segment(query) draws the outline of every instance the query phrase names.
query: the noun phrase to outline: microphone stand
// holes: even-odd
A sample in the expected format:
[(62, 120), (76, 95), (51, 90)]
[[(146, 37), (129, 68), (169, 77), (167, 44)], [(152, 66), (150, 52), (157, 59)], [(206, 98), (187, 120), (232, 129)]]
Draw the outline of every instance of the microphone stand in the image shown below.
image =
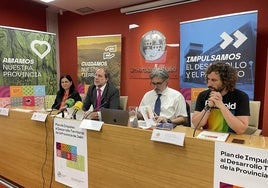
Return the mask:
[(106, 101), (98, 107), (97, 106), (94, 110), (83, 117), (82, 120), (87, 118), (92, 112), (97, 112), (97, 108), (98, 109), (100, 110), (105, 104), (106, 106), (107, 101)]
[(64, 112), (64, 110), (61, 111), (62, 115), (62, 119), (63, 118), (65, 117)]
[(204, 109), (205, 110), (203, 114), (202, 115), (202, 116), (199, 121), (197, 125), (194, 130), (193, 135), (194, 138), (195, 136), (196, 130), (199, 129), (200, 125), (201, 122), (208, 110), (209, 111), (211, 109), (207, 104)]
[(88, 109), (87, 113), (88, 111), (87, 115), (84, 115), (82, 119), (82, 120), (87, 118), (93, 111), (94, 113), (94, 110), (91, 112), (90, 113)]
[(82, 109), (83, 105), (82, 101), (77, 101), (74, 106), (74, 110), (71, 116), (71, 119), (76, 119), (76, 113), (80, 110)]
[[(204, 108), (205, 112), (203, 114), (201, 118), (197, 124), (197, 125), (194, 130), (193, 135), (194, 138), (195, 136), (196, 130), (199, 129), (200, 125), (201, 122), (207, 112), (207, 111), (211, 110), (211, 106), (210, 108), (208, 104), (206, 104)], [(206, 96), (206, 98), (208, 98), (211, 92), (211, 91), (210, 87), (209, 90)]]
[(73, 119), (76, 119), (76, 113), (73, 114)]
[(62, 118), (66, 117), (65, 116), (64, 113), (65, 109), (63, 109), (57, 112), (59, 113), (56, 114), (60, 114), (61, 113), (62, 114)]

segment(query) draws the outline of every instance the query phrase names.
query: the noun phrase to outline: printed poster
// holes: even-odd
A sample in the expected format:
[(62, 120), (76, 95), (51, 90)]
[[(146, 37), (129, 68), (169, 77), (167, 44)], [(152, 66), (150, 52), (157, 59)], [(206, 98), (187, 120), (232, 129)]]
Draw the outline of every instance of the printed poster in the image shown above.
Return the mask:
[(0, 44), (0, 59), (1, 63), (0, 74), (0, 106), (37, 106), (44, 107), (45, 99), (45, 95), (54, 95), (57, 90), (57, 80), (56, 57), (56, 36), (55, 34), (18, 28), (0, 26), (0, 33), (1, 37)]
[(94, 84), (94, 78), (96, 70), (101, 67), (107, 69), (110, 74), (110, 82), (116, 87), (120, 90), (121, 72), (121, 57), (122, 35), (102, 35), (98, 36), (93, 36), (79, 37), (77, 38), (78, 58), (78, 92), (84, 94), (90, 85)]
[[(212, 63), (220, 61), (225, 62), (236, 68), (238, 73), (238, 77), (237, 88), (247, 93), (251, 101), (254, 99), (255, 68), (256, 60), (256, 46), (257, 24), (257, 11), (250, 11), (248, 12), (244, 12), (207, 18), (182, 22), (180, 24), (180, 87), (186, 89), (192, 89), (192, 92), (197, 93), (196, 88), (207, 88), (205, 80), (205, 69)], [(188, 90), (186, 99), (196, 100), (189, 96), (191, 96), (190, 92)], [(195, 97), (198, 94), (194, 94)]]
[[(268, 154), (267, 149), (254, 148), (236, 144), (231, 144), (220, 142), (216, 142), (215, 145), (214, 171), (214, 188), (233, 188), (267, 188), (268, 184), (267, 182), (268, 178)], [(265, 138), (260, 137), (261, 140)]]
[(56, 181), (71, 187), (88, 188), (88, 165), (87, 160), (88, 162), (87, 155), (87, 133), (86, 129), (79, 128), (81, 121), (59, 118), (56, 117), (54, 120), (54, 137), (55, 135), (54, 144), (54, 155), (55, 177)]

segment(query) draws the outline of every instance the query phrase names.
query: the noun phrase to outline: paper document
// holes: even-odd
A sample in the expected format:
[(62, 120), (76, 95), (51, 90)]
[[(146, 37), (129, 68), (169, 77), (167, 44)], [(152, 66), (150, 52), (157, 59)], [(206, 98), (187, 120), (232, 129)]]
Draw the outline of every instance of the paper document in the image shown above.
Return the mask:
[(227, 139), (229, 135), (229, 133), (216, 132), (208, 131), (202, 131), (197, 137), (197, 138), (206, 139), (210, 140), (221, 141), (225, 142)]
[(156, 125), (155, 118), (154, 119), (154, 114), (150, 106), (140, 106), (139, 109), (142, 115), (144, 120), (146, 123), (146, 127), (150, 128), (151, 127)]

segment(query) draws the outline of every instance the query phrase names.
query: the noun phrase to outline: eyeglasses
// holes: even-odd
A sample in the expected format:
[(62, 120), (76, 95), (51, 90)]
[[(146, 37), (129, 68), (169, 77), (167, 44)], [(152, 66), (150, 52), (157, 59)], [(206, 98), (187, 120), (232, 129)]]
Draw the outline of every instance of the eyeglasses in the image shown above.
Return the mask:
[(151, 85), (155, 85), (154, 86), (158, 85), (162, 85), (165, 81), (161, 81), (163, 82), (151, 82)]

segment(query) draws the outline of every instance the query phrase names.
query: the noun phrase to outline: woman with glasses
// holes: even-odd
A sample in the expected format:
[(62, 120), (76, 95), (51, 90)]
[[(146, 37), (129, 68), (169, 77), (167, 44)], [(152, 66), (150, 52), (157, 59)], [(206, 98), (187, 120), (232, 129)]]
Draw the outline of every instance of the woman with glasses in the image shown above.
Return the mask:
[[(145, 93), (140, 103), (140, 107), (145, 106), (150, 106), (153, 111), (154, 111), (156, 123), (170, 123), (178, 125), (182, 125), (186, 123), (187, 118), (186, 103), (184, 98), (182, 94), (178, 91), (174, 89), (168, 87), (169, 76), (168, 72), (164, 69), (160, 68), (154, 68), (150, 74), (150, 78), (153, 89)], [(141, 119), (143, 115), (139, 114), (139, 118)]]

